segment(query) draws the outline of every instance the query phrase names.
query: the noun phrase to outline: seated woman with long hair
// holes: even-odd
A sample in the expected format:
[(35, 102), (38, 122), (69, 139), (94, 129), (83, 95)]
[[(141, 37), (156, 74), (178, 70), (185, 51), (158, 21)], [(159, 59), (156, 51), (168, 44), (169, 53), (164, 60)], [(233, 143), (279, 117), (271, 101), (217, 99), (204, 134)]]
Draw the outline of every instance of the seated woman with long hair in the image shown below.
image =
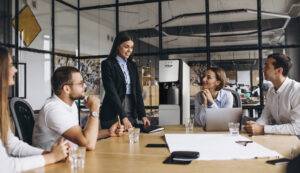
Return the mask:
[(15, 67), (13, 66), (11, 54), (9, 52), (6, 48), (0, 47), (0, 155), (1, 171), (8, 172), (19, 172), (43, 166), (47, 164), (54, 163), (66, 158), (68, 154), (68, 146), (67, 142), (62, 139), (55, 144), (50, 151), (45, 151), (41, 149), (33, 147), (15, 137), (11, 131), (10, 126), (10, 118), (8, 108), (8, 98), (9, 86), (14, 85), (14, 76), (17, 71)]
[(202, 84), (202, 88), (200, 92), (196, 94), (195, 101), (195, 120), (196, 124), (200, 126), (204, 126), (206, 121), (206, 109), (211, 108), (217, 109), (220, 108), (229, 108), (233, 107), (233, 96), (231, 92), (223, 89), (225, 87), (226, 81), (226, 75), (223, 69), (215, 67), (208, 68), (204, 75), (201, 82)]

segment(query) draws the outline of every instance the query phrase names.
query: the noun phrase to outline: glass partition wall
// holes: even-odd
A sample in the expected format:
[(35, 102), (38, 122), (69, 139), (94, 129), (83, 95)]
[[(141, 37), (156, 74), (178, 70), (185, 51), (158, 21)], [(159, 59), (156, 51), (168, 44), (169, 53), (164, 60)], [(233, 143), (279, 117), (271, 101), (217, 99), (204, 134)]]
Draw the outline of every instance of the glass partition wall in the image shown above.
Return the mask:
[[(199, 85), (199, 76), (207, 66), (218, 66), (224, 68), (228, 77), (229, 84), (244, 96), (259, 97), (260, 103), (263, 107), (263, 90), (266, 83), (263, 79), (262, 71), (264, 60), (269, 53), (280, 52), (288, 54), (292, 59), (295, 65), (291, 70), (291, 77), (299, 80), (299, 73), (296, 66), (300, 63), (298, 59), (300, 43), (299, 36), (299, 10), (295, 1), (291, 0), (272, 0), (268, 1), (254, 0), (171, 0), (84, 0), (62, 0), (40, 1), (0, 0), (9, 10), (1, 10), (1, 25), (5, 25), (0, 30), (0, 44), (7, 47), (13, 48), (15, 61), (18, 65), (20, 73), (12, 96), (24, 97), (34, 105), (34, 109), (40, 110), (40, 106), (30, 99), (35, 97), (31, 91), (32, 75), (37, 74), (29, 72), (32, 68), (36, 70), (35, 66), (44, 67), (38, 81), (48, 91), (41, 96), (40, 101), (51, 95), (49, 78), (54, 69), (62, 65), (72, 65), (78, 67), (82, 72), (85, 79), (89, 84), (87, 92), (103, 96), (103, 88), (101, 84), (100, 67), (101, 62), (109, 53), (113, 41), (117, 33), (121, 31), (127, 31), (135, 38), (134, 57), (139, 67), (141, 83), (145, 88), (145, 95), (150, 95), (148, 90), (158, 82), (158, 60), (163, 59), (182, 59), (191, 66), (191, 86), (195, 86), (190, 92), (196, 92)], [(24, 24), (21, 12), (26, 6), (30, 9), (40, 29), (30, 44), (24, 44)], [(155, 101), (148, 98), (147, 104), (151, 107), (157, 105)], [(17, 23), (13, 26), (9, 23), (13, 19)], [(27, 84), (24, 90), (23, 84)]]

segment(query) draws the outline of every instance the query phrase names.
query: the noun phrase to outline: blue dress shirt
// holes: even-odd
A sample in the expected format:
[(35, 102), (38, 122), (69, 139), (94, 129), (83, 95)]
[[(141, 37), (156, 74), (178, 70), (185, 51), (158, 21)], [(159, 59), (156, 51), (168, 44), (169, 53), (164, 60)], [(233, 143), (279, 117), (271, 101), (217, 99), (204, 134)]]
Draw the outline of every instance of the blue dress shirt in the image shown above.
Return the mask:
[(195, 97), (194, 104), (195, 102), (195, 122), (200, 126), (204, 126), (206, 122), (206, 109), (210, 109), (227, 108), (232, 108), (233, 106), (233, 96), (231, 92), (226, 90), (221, 89), (218, 93), (217, 97), (212, 104), (208, 105), (208, 107), (205, 107), (202, 102), (203, 102), (202, 96), (201, 92), (197, 93)]
[(118, 62), (119, 66), (120, 64), (121, 69), (123, 72), (126, 84), (126, 94), (131, 94), (130, 79), (130, 77), (127, 65), (127, 60), (124, 59), (118, 56), (116, 56), (116, 58)]

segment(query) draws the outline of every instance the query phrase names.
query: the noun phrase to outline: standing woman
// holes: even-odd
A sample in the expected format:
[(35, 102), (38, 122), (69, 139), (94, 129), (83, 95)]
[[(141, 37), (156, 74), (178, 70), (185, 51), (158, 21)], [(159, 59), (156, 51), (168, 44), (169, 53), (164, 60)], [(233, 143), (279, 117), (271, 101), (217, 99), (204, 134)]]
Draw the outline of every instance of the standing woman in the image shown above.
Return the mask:
[(124, 126), (126, 130), (134, 126), (137, 122), (137, 118), (142, 119), (144, 126), (149, 126), (150, 122), (146, 116), (140, 83), (139, 80), (138, 71), (136, 63), (133, 61), (131, 56), (133, 51), (134, 43), (132, 38), (125, 32), (120, 32), (116, 37), (113, 44), (111, 51), (107, 59), (103, 61), (101, 65), (101, 69), (103, 85), (105, 90), (105, 94), (100, 114), (101, 124), (101, 128), (110, 128), (111, 125), (118, 121), (118, 115)]
[(67, 157), (68, 151), (68, 146), (66, 141), (60, 140), (59, 143), (54, 144), (50, 152), (37, 148), (31, 146), (21, 141), (16, 137), (13, 134), (10, 129), (10, 118), (8, 108), (8, 98), (9, 86), (14, 85), (14, 76), (17, 71), (12, 62), (12, 58), (9, 52), (6, 48), (0, 47), (0, 155), (1, 171), (8, 172), (19, 172), (43, 166), (49, 164), (57, 162)]
[(212, 108), (216, 109), (221, 108), (232, 108), (233, 106), (233, 96), (231, 92), (223, 89), (225, 87), (226, 81), (226, 75), (224, 70), (220, 68), (215, 67), (211, 67), (206, 71), (201, 83), (202, 83), (202, 90), (198, 93), (196, 94), (195, 101), (195, 121), (198, 125), (203, 126), (205, 125), (206, 119), (206, 111), (204, 111), (208, 108)]

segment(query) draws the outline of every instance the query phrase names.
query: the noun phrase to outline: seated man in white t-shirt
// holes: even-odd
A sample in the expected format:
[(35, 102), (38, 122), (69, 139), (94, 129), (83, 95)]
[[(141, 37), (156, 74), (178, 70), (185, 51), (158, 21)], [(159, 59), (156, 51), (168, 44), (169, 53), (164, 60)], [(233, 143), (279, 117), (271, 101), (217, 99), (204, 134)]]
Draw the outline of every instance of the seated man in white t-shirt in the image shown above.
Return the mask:
[(300, 135), (300, 83), (287, 77), (289, 71), (292, 65), (289, 57), (283, 54), (279, 53), (275, 53), (268, 56), (268, 57), (265, 63), (264, 72), (265, 79), (272, 82), (273, 86), (269, 88), (266, 97), (266, 102), (260, 118), (256, 122), (252, 121), (248, 121), (245, 126), (245, 130), (252, 135), (275, 134), (296, 135)]
[(123, 134), (124, 127), (115, 122), (110, 129), (97, 130), (99, 129), (99, 113), (100, 103), (99, 99), (94, 96), (89, 96), (86, 100), (86, 106), (91, 111), (84, 129), (79, 126), (78, 113), (78, 109), (75, 100), (84, 98), (85, 84), (79, 70), (73, 67), (59, 67), (54, 73), (51, 80), (52, 89), (55, 95), (46, 101), (38, 116), (35, 117), (35, 124), (33, 132), (33, 145), (47, 150), (62, 136), (76, 145), (85, 146), (89, 151), (94, 149), (98, 138), (103, 138), (111, 136), (119, 136)]

